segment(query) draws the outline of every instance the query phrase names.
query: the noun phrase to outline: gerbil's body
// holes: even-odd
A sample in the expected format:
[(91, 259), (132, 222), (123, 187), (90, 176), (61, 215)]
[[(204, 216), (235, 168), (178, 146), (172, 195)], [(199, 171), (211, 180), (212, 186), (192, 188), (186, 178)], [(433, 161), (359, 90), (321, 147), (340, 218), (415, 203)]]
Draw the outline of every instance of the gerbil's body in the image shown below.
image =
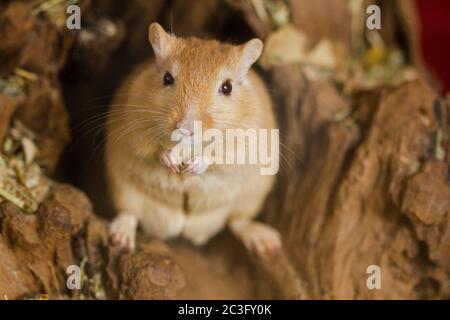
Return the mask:
[(260, 175), (260, 165), (220, 164), (209, 165), (200, 159), (178, 162), (169, 155), (174, 143), (170, 140), (173, 130), (185, 130), (187, 139), (193, 136), (193, 121), (201, 121), (204, 130), (212, 127), (223, 131), (230, 128), (272, 129), (276, 127), (270, 99), (262, 81), (250, 68), (261, 53), (262, 44), (253, 40), (242, 46), (225, 45), (215, 41), (204, 41), (193, 38), (181, 39), (166, 34), (159, 25), (151, 25), (149, 37), (157, 59), (144, 65), (134, 72), (119, 91), (112, 106), (107, 123), (106, 159), (110, 190), (119, 215), (111, 226), (112, 238), (123, 245), (134, 246), (134, 232), (138, 222), (146, 232), (162, 239), (183, 236), (198, 245), (203, 244), (228, 224), (236, 235), (251, 249), (262, 251), (279, 246), (278, 234), (272, 228), (250, 221), (258, 214), (268, 193), (272, 188), (274, 175)]

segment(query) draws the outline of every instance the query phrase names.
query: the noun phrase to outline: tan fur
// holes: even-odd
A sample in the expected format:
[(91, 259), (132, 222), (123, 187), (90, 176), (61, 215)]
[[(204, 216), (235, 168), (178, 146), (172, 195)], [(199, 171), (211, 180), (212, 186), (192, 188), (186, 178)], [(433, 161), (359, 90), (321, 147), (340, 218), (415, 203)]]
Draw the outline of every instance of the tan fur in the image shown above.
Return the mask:
[[(161, 55), (137, 69), (122, 86), (113, 102), (107, 124), (106, 159), (110, 190), (119, 214), (135, 215), (143, 229), (150, 234), (165, 239), (181, 235), (196, 244), (203, 244), (235, 218), (251, 219), (257, 215), (274, 181), (274, 176), (260, 176), (258, 165), (212, 165), (202, 175), (184, 175), (170, 172), (160, 161), (161, 153), (174, 146), (170, 139), (171, 133), (188, 113), (192, 113), (195, 119), (203, 121), (203, 130), (210, 128), (265, 128), (270, 129), (276, 127), (270, 99), (263, 83), (256, 73), (248, 69), (257, 57), (246, 56), (248, 46), (255, 46), (261, 42), (238, 46), (234, 46), (213, 41), (200, 40), (195, 38), (182, 39), (171, 36), (163, 40), (171, 44), (163, 43)], [(218, 90), (225, 79), (232, 79), (233, 89), (230, 96), (220, 95)], [(165, 71), (169, 71), (174, 75), (175, 83), (173, 87), (166, 87), (162, 84)], [(158, 34), (161, 30), (150, 27), (150, 41), (159, 41)]]

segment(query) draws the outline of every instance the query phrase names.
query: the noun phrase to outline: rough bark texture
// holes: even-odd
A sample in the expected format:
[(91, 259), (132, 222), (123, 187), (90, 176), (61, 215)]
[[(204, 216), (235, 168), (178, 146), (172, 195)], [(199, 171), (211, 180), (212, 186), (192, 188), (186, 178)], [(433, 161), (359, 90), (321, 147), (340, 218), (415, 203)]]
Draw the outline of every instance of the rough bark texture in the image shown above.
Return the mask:
[[(447, 114), (449, 110), (439, 99), (429, 86), (421, 80), (360, 97), (354, 107), (354, 116), (337, 123), (333, 116), (346, 105), (333, 89), (323, 84), (309, 84), (303, 100), (290, 108), (287, 118), (306, 141), (298, 148), (298, 141), (287, 142), (290, 148), (305, 155), (305, 163), (295, 167), (300, 176), (295, 185), (291, 175), (282, 176), (267, 211), (268, 220), (282, 230), (286, 230), (286, 245), (303, 277), (309, 283), (309, 293), (312, 298), (431, 298), (448, 297), (448, 244), (449, 203), (448, 162), (435, 159), (436, 134), (440, 127), (435, 113)], [(383, 275), (382, 290), (368, 290), (366, 286), (366, 268), (371, 265), (380, 265)]]
[[(263, 72), (274, 100), (282, 134), (283, 165), (274, 190), (267, 201), (262, 219), (280, 229), (286, 250), (266, 262), (249, 257), (238, 242), (226, 230), (201, 250), (178, 240), (167, 244), (140, 235), (137, 253), (118, 252), (107, 243), (107, 222), (101, 218), (113, 216), (101, 174), (102, 166), (102, 117), (114, 91), (128, 72), (151, 54), (147, 41), (147, 25), (156, 20), (179, 35), (209, 36), (239, 42), (258, 36), (265, 40), (273, 30), (273, 23), (258, 16), (251, 1), (130, 1), (122, 3), (107, 1), (81, 1), (84, 27), (79, 31), (67, 31), (55, 11), (34, 13), (43, 1), (6, 1), (0, 5), (0, 72), (1, 78), (20, 77), (19, 86), (0, 89), (0, 141), (2, 145), (15, 118), (36, 134), (37, 160), (46, 173), (52, 174), (60, 158), (54, 179), (71, 182), (88, 193), (93, 205), (84, 193), (67, 184), (55, 184), (34, 214), (26, 214), (9, 201), (0, 203), (0, 298), (34, 297), (45, 293), (54, 298), (170, 299), (175, 298), (311, 298), (315, 299), (376, 298), (450, 298), (450, 185), (449, 181), (450, 133), (450, 98), (444, 99), (422, 78), (345, 95), (341, 86), (330, 80), (309, 79), (300, 73), (296, 65), (275, 66)], [(340, 44), (349, 55), (355, 51), (354, 33), (349, 22), (348, 2), (333, 0), (291, 0), (288, 7), (291, 22), (308, 36), (310, 48), (327, 37)], [(416, 13), (410, 1), (377, 1), (384, 11), (382, 36), (386, 44), (401, 48), (410, 64), (421, 70)], [(83, 266), (83, 290), (66, 290), (66, 268), (73, 264)], [(366, 268), (371, 265), (381, 266), (382, 290), (368, 290)], [(69, 126), (72, 138), (61, 159), (61, 153), (69, 138)], [(33, 74), (24, 76), (22, 69)]]

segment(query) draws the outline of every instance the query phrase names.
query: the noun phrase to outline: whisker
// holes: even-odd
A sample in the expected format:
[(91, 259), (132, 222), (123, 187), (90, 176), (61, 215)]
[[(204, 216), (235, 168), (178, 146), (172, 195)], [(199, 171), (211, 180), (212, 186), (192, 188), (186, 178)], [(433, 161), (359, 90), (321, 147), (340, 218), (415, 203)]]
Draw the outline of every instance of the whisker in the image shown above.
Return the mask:
[[(111, 132), (107, 133), (103, 139), (95, 146), (91, 154), (91, 158), (97, 151), (106, 141), (114, 138), (114, 140), (110, 143), (118, 143), (120, 139), (130, 134), (134, 131), (145, 129), (142, 127), (138, 125), (141, 124), (141, 121), (135, 121), (137, 122), (127, 124), (125, 127), (117, 128), (113, 129)], [(113, 137), (119, 132), (119, 136)], [(121, 132), (117, 131), (121, 130)]]
[[(75, 130), (90, 124), (90, 123), (94, 123), (97, 121), (101, 121), (103, 117), (104, 118), (107, 118), (108, 116), (123, 115), (128, 115), (131, 113), (137, 113), (141, 111), (137, 110), (139, 111), (132, 110), (134, 111), (126, 110), (111, 110), (100, 114), (95, 115), (86, 119), (74, 127), (72, 130)], [(165, 113), (150, 112), (143, 110), (142, 109), (142, 113), (147, 114), (151, 114), (154, 118), (161, 119), (165, 118)]]

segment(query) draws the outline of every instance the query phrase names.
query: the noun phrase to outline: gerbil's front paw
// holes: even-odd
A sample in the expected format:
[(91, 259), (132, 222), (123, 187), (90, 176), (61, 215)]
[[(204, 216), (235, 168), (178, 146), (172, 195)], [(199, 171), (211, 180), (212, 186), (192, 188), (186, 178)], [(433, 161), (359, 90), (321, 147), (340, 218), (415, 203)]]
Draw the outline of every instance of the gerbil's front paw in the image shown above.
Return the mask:
[(194, 174), (198, 175), (203, 173), (207, 170), (209, 165), (205, 162), (201, 156), (195, 156), (194, 158), (189, 160), (185, 162), (185, 167), (182, 171), (181, 173), (184, 174)]
[(182, 159), (177, 158), (171, 151), (166, 151), (162, 153), (160, 158), (163, 165), (167, 167), (171, 172), (176, 173), (180, 173), (180, 167), (182, 163)]
[(263, 259), (274, 255), (282, 249), (282, 243), (280, 235), (278, 231), (268, 225), (262, 223), (254, 222), (249, 222), (242, 226), (233, 230), (236, 235), (243, 243), (246, 248), (250, 253), (254, 254)]
[(127, 214), (122, 214), (115, 218), (110, 225), (109, 230), (110, 239), (114, 245), (117, 245), (122, 248), (126, 248), (132, 251), (135, 249), (135, 241), (137, 225), (137, 219), (135, 216)]

